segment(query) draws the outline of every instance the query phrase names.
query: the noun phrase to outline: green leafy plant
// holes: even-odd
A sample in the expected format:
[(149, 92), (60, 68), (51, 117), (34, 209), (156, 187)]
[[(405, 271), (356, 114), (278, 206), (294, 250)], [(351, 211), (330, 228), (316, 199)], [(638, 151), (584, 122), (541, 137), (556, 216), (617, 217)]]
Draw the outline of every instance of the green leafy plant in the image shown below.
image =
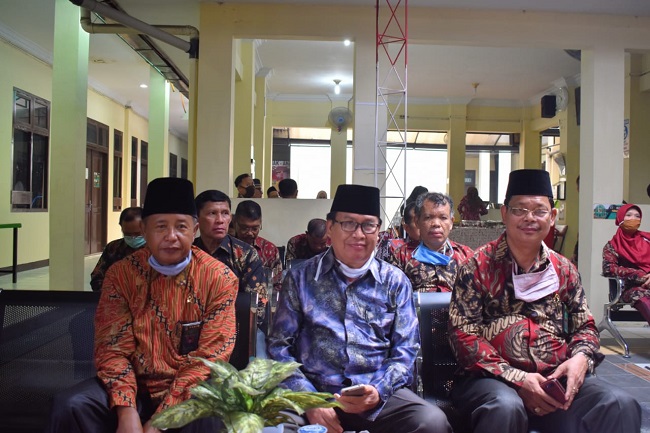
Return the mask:
[(211, 370), (211, 378), (200, 383), (190, 391), (194, 397), (157, 414), (153, 419), (153, 426), (157, 428), (179, 428), (199, 418), (216, 416), (222, 419), (229, 433), (260, 433), (263, 427), (293, 422), (283, 411), (288, 410), (301, 415), (307, 409), (323, 407), (340, 407), (339, 403), (333, 400), (333, 395), (329, 393), (307, 392), (295, 392), (278, 386), (282, 381), (290, 376), (301, 364), (294, 362), (279, 362), (268, 359), (253, 359), (244, 370), (239, 371), (229, 363), (220, 361), (214, 362), (201, 359)]

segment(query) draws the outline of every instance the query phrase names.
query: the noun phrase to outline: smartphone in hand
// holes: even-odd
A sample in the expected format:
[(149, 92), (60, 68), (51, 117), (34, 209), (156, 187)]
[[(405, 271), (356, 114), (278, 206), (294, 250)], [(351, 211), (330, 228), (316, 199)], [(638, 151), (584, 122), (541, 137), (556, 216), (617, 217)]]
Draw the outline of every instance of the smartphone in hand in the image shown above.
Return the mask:
[(361, 396), (365, 394), (365, 389), (363, 384), (357, 384), (359, 385), (355, 385), (343, 388), (340, 393), (343, 396)]
[(547, 395), (551, 396), (553, 399), (562, 404), (566, 403), (565, 393), (565, 389), (562, 385), (557, 379), (553, 378), (541, 383), (541, 388), (545, 391)]

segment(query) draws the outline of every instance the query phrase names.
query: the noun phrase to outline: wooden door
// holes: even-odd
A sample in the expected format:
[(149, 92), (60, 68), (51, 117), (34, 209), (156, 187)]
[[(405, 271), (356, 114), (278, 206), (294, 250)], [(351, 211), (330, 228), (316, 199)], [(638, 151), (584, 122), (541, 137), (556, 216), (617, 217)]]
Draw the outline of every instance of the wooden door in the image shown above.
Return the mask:
[(107, 154), (103, 152), (87, 147), (86, 170), (86, 203), (85, 234), (86, 254), (91, 254), (101, 252), (106, 244), (107, 198)]

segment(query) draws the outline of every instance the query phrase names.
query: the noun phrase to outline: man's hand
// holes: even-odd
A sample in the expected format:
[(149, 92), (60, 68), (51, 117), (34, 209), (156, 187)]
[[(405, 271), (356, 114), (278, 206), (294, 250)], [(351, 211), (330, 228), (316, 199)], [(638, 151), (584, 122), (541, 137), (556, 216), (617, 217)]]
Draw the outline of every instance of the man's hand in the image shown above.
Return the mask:
[(363, 395), (359, 396), (341, 396), (338, 394), (334, 394), (337, 401), (343, 405), (343, 410), (348, 413), (358, 414), (372, 409), (376, 407), (380, 400), (377, 389), (371, 385), (363, 385), (364, 389)]
[(115, 433), (143, 433), (143, 428), (140, 419), (139, 415), (134, 407), (120, 406), (116, 408), (118, 420), (118, 427)]
[(556, 401), (551, 397), (541, 388), (540, 384), (548, 379), (537, 373), (528, 373), (521, 387), (518, 391), (519, 396), (522, 398), (525, 406), (529, 412), (538, 416), (542, 416), (554, 412), (559, 408), (563, 408), (563, 405)]
[(306, 415), (308, 420), (311, 424), (319, 424), (324, 426), (328, 429), (328, 433), (342, 433), (343, 429), (341, 425), (337, 415), (333, 408), (316, 408), (314, 409), (310, 409), (306, 411)]
[(580, 353), (576, 353), (575, 355), (564, 362), (548, 377), (551, 378), (560, 378), (566, 375), (567, 379), (567, 386), (565, 396), (567, 400), (563, 407), (565, 410), (569, 408), (575, 396), (578, 392), (584, 381), (584, 379), (588, 369), (588, 362), (586, 357)]

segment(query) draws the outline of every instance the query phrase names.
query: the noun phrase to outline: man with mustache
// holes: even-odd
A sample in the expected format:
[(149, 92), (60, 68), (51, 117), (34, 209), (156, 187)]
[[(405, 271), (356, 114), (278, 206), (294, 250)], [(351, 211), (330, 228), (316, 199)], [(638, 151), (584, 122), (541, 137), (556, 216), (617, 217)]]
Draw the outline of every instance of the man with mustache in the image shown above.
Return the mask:
[(451, 292), (453, 287), (459, 267), (474, 253), (469, 247), (454, 242), (448, 239), (451, 230), (453, 226), (453, 200), (445, 194), (434, 192), (428, 192), (419, 196), (415, 203), (415, 224), (419, 230), (420, 242), (402, 268), (411, 281), (415, 292)]
[[(455, 405), (472, 425), (472, 432), (522, 433), (528, 431), (578, 433), (628, 433), (640, 431), (641, 409), (635, 399), (620, 389), (600, 381), (593, 373), (594, 368), (604, 357), (599, 351), (599, 334), (588, 307), (578, 272), (568, 259), (549, 249), (543, 242), (556, 217), (549, 174), (543, 170), (524, 169), (511, 172), (501, 215), (506, 228), (503, 235), (479, 249), (459, 271), (450, 304), (449, 336), (452, 349), (462, 369), (460, 376), (455, 380), (451, 396)], [(556, 378), (563, 386), (553, 385), (556, 392), (546, 392), (544, 382)]]

